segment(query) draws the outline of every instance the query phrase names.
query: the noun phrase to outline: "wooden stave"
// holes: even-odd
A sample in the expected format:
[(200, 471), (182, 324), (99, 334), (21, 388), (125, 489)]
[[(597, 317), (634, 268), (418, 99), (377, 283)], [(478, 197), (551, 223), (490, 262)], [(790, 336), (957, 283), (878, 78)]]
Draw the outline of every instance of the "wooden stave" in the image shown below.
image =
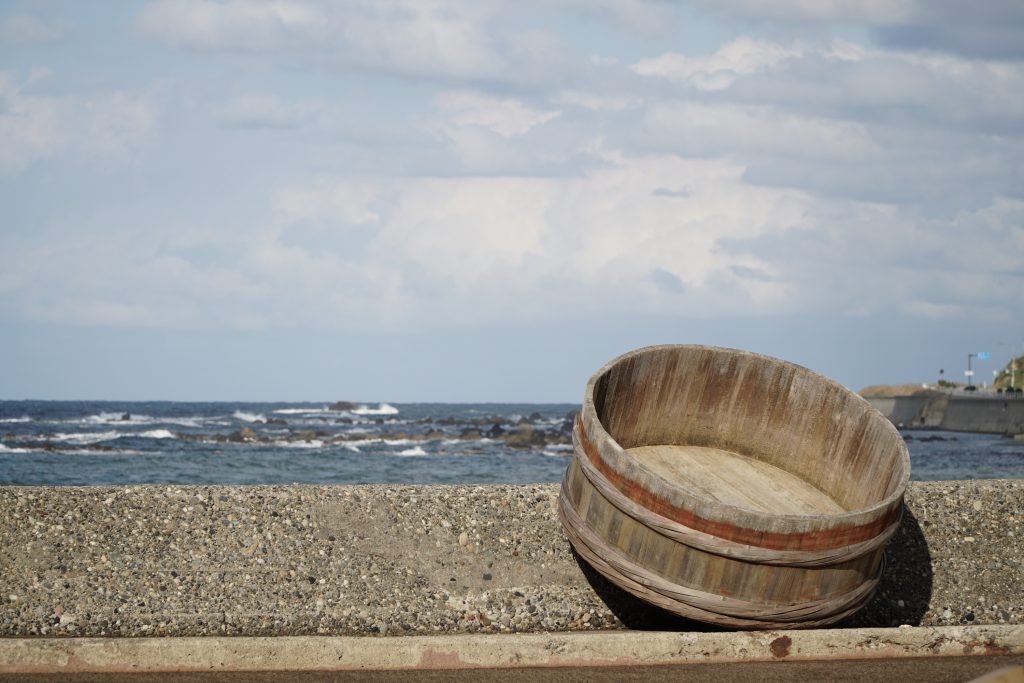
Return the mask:
[[(748, 352), (694, 345), (666, 345), (639, 349), (611, 360), (588, 380), (583, 405), (576, 424), (584, 449), (597, 451), (597, 458), (592, 458), (610, 480), (628, 497), (631, 493), (662, 500), (649, 505), (653, 509), (662, 501), (669, 508), (667, 512), (660, 509), (661, 515), (693, 529), (704, 524), (719, 531), (713, 535), (726, 538), (721, 526), (731, 527), (751, 544), (778, 550), (842, 548), (858, 541), (869, 541), (898, 522), (905, 490), (909, 477), (909, 456), (905, 445), (893, 426), (864, 400), (827, 378), (794, 364)], [(596, 406), (596, 388), (602, 379), (620, 364), (633, 362), (647, 354), (696, 352), (739, 357), (753, 362), (780, 365), (801, 376), (803, 381), (820, 383), (848, 395), (864, 420), (868, 420), (873, 427), (895, 435), (898, 462), (893, 471), (900, 476), (891, 493), (875, 504), (837, 515), (771, 515), (712, 501), (680, 488), (636, 462), (608, 432), (600, 420)], [(824, 542), (826, 547), (814, 548)]]
[(693, 529), (649, 510), (628, 497), (601, 475), (583, 450), (577, 424), (573, 434), (574, 459), (592, 485), (614, 506), (647, 527), (673, 540), (707, 552), (746, 561), (772, 565), (813, 567), (833, 564), (858, 557), (883, 547), (899, 527), (902, 517), (902, 501), (896, 518), (879, 534), (861, 542), (816, 551), (771, 549), (749, 544), (739, 543)]
[[(580, 555), (589, 561), (596, 555), (601, 561), (591, 565), (615, 584), (646, 600), (655, 592), (660, 596), (656, 604), (686, 617), (747, 628), (762, 628), (757, 623), (795, 628), (834, 622), (862, 605), (870, 598), (880, 575), (883, 549), (879, 548), (855, 563), (865, 565), (851, 572), (850, 562), (817, 568), (774, 566), (719, 556), (692, 548), (662, 536), (665, 548), (682, 549), (687, 565), (710, 571), (712, 575), (721, 574), (712, 565), (727, 566), (762, 575), (769, 575), (783, 585), (790, 583), (804, 584), (812, 577), (824, 584), (837, 579), (846, 581), (829, 594), (812, 585), (803, 587), (803, 591), (820, 595), (815, 599), (798, 600), (789, 595), (772, 600), (732, 599), (656, 571), (626, 549), (614, 544), (594, 530), (584, 517), (595, 511), (594, 501), (604, 498), (585, 476), (578, 479), (582, 486), (591, 486), (586, 514), (580, 510), (572, 490), (574, 462), (563, 481), (559, 499), (559, 514), (571, 543)], [(660, 536), (658, 531), (638, 524), (642, 535)], [(628, 516), (606, 500), (606, 508), (624, 518)], [(643, 589), (637, 589), (636, 575), (648, 576)], [(653, 544), (648, 537), (639, 542), (644, 548)], [(613, 562), (608, 561), (617, 555), (625, 556)], [(746, 587), (749, 594), (751, 585), (762, 585), (756, 581)], [(735, 583), (729, 592), (738, 592)], [(652, 587), (660, 580), (660, 588)]]
[(862, 609), (871, 597), (870, 593), (844, 610), (831, 614), (798, 621), (778, 621), (749, 618), (740, 618), (702, 609), (671, 598), (663, 594), (648, 588), (617, 572), (581, 540), (573, 540), (575, 535), (565, 517), (560, 496), (559, 509), (560, 518), (574, 548), (581, 558), (595, 570), (619, 588), (650, 604), (682, 617), (716, 625), (751, 630), (788, 629), (801, 629), (816, 628), (834, 624)]
[[(598, 378), (623, 358), (647, 351), (643, 349), (613, 360), (591, 378), (574, 432), (574, 461), (566, 475), (559, 501), (559, 514), (578, 553), (613, 583), (641, 598), (686, 617), (743, 628), (803, 628), (834, 623), (859, 610), (874, 593), (882, 568), (884, 546), (898, 527), (903, 508), (903, 497), (909, 476), (909, 457), (900, 438), (896, 456), (902, 460), (893, 465), (890, 493), (878, 503), (838, 515), (769, 515), (739, 508), (739, 513), (761, 530), (774, 531), (787, 530), (797, 541), (782, 549), (732, 541), (702, 532), (644, 508), (592, 467), (583, 475), (617, 513), (635, 519), (641, 526), (671, 542), (737, 561), (777, 567), (821, 567), (825, 572), (854, 558), (867, 556), (877, 570), (863, 575), (845, 597), (739, 608), (739, 613), (721, 614), (674, 598), (691, 596), (695, 589), (674, 585), (662, 576), (661, 592), (652, 589), (649, 573), (644, 584), (635, 580), (648, 570), (641, 564), (629, 568), (620, 562), (618, 570), (605, 560), (615, 552), (605, 544), (597, 553), (580, 537), (588, 530), (576, 513), (574, 521), (571, 502), (565, 491), (573, 468), (591, 464), (586, 451), (599, 451), (598, 463), (609, 452), (619, 465), (630, 462), (624, 450), (605, 430), (596, 412), (593, 389)], [(805, 550), (800, 543), (801, 534), (810, 531), (826, 538), (825, 546)], [(861, 538), (850, 542), (851, 534), (843, 531), (843, 527), (862, 525)], [(713, 512), (725, 513), (731, 523), (736, 508), (722, 504)], [(586, 439), (587, 427), (598, 436), (597, 448)], [(829, 380), (796, 365), (799, 371), (811, 374), (808, 381)], [(714, 594), (704, 593), (705, 606), (718, 602)], [(732, 351), (705, 347), (689, 347), (709, 351)], [(738, 353), (772, 362), (776, 360), (740, 352)], [(835, 540), (827, 537), (838, 526)], [(874, 415), (861, 415), (862, 420), (872, 420)], [(651, 347), (657, 350), (675, 347)], [(580, 524), (578, 533), (572, 524)]]

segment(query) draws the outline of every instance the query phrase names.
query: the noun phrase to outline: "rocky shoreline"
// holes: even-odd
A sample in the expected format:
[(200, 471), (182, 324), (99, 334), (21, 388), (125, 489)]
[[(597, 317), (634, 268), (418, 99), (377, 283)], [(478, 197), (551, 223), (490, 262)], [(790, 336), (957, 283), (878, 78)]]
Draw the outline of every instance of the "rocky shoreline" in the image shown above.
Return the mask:
[[(538, 449), (546, 446), (570, 444), (576, 412), (569, 412), (556, 424), (537, 413), (511, 420), (499, 415), (470, 419), (453, 417), (429, 418), (397, 424), (381, 416), (370, 420), (343, 416), (324, 418), (322, 427), (292, 426), (287, 419), (276, 417), (254, 419), (251, 425), (227, 433), (214, 431), (172, 431), (167, 435), (179, 440), (203, 444), (235, 444), (268, 445), (317, 443), (322, 446), (341, 445), (364, 442), (369, 439), (385, 442), (423, 442), (440, 439), (467, 441), (491, 440), (513, 449)], [(79, 445), (53, 439), (26, 438), (14, 433), (3, 434), (3, 441), (10, 447), (56, 452), (78, 449)], [(101, 443), (89, 444), (91, 450), (116, 452), (120, 447)], [(373, 434), (358, 428), (361, 424), (374, 426)], [(345, 402), (333, 405), (353, 405)]]
[[(452, 438), (467, 441), (486, 439), (502, 442), (510, 448), (525, 449), (556, 445), (570, 444), (575, 413), (567, 414), (560, 425), (553, 427), (539, 424), (544, 419), (537, 412), (512, 423), (499, 416), (473, 419), (442, 418), (438, 420), (426, 419), (416, 421), (413, 425), (422, 425), (420, 430), (383, 431), (374, 437), (384, 441), (426, 441)], [(249, 426), (226, 435), (210, 434), (205, 435), (179, 434), (175, 436), (188, 440), (225, 443), (273, 443), (281, 440), (283, 435), (260, 435)], [(326, 444), (340, 444), (365, 440), (367, 436), (361, 433), (336, 433), (324, 430), (290, 430), (282, 439), (289, 442), (305, 442), (320, 441)], [(284, 427), (288, 426), (287, 420), (273, 419), (264, 423)], [(351, 418), (335, 418), (335, 424), (353, 424)], [(386, 425), (386, 420), (379, 418), (373, 422), (378, 425)]]

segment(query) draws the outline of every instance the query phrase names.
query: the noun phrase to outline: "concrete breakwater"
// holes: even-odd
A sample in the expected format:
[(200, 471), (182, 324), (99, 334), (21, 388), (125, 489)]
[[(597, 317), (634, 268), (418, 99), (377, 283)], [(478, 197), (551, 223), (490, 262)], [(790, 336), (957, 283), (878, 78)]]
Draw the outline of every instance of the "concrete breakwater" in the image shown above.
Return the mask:
[(866, 397), (868, 402), (898, 426), (910, 429), (930, 429), (956, 431), (993, 433), (1011, 435), (1024, 434), (1024, 399), (1008, 397), (977, 397), (959, 396), (936, 392), (924, 392), (916, 395), (891, 397), (879, 396)]
[[(707, 629), (646, 607), (576, 563), (555, 514), (556, 485), (524, 486), (381, 486), (0, 488), (0, 574), (3, 578), (0, 636), (405, 635), (462, 632), (563, 632), (631, 628), (685, 630)], [(864, 627), (1024, 624), (1024, 480), (911, 482), (902, 526), (888, 546), (886, 572), (877, 595), (865, 610), (842, 625)]]

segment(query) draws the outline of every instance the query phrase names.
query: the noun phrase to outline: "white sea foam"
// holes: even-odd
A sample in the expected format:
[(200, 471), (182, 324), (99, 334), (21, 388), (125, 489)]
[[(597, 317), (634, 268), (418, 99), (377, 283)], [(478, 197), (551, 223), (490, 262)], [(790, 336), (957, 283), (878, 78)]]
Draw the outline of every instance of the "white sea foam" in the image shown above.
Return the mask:
[(24, 423), (31, 422), (33, 418), (26, 416), (21, 417), (13, 418), (0, 418), (0, 423)]
[(95, 450), (86, 448), (62, 451), (63, 454), (90, 456), (130, 456), (141, 455), (140, 451), (126, 449), (112, 450)]
[(358, 415), (372, 415), (376, 416), (391, 415), (395, 415), (399, 413), (398, 409), (386, 403), (381, 403), (375, 409), (365, 405), (362, 405), (349, 411), (353, 414)]
[(232, 415), (235, 419), (250, 423), (266, 423), (266, 417), (261, 414), (253, 413), (237, 410)]
[(128, 437), (135, 437), (157, 439), (171, 439), (176, 438), (175, 434), (165, 429), (157, 429), (143, 432), (136, 434), (122, 434), (119, 436)]
[[(107, 412), (103, 412), (99, 414), (76, 420), (63, 421), (64, 424), (90, 424), (105, 425), (122, 424), (136, 426), (159, 424), (167, 424), (197, 428), (209, 423), (214, 419), (202, 416), (178, 416), (156, 417), (142, 414)], [(127, 415), (128, 419), (123, 418)]]
[(9, 447), (1, 443), (0, 444), (0, 453), (27, 453), (32, 451), (30, 449)]
[[(116, 412), (102, 412), (97, 415), (90, 416), (81, 421), (87, 424), (108, 424), (115, 423), (142, 424), (151, 423), (155, 420), (153, 417), (146, 415)], [(129, 419), (124, 419), (126, 415)]]
[(542, 451), (544, 455), (555, 457), (563, 457), (569, 454), (573, 451), (573, 446), (568, 444), (552, 444), (546, 446)]
[(289, 415), (296, 415), (319, 414), (330, 412), (325, 408), (287, 408), (285, 409), (279, 409), (272, 411), (276, 414)]
[(273, 445), (284, 448), (309, 449), (323, 448), (324, 442), (319, 439), (314, 439), (309, 441), (275, 441)]
[(398, 455), (403, 456), (426, 456), (427, 454), (422, 447), (416, 446), (411, 448), (405, 449), (399, 452)]
[(156, 429), (140, 432), (122, 432), (116, 431), (69, 433), (57, 433), (35, 437), (42, 440), (54, 442), (67, 443), (74, 445), (90, 445), (102, 442), (126, 438), (174, 439), (177, 435), (165, 429)]
[(171, 424), (180, 426), (197, 428), (210, 423), (211, 418), (206, 418), (199, 416), (194, 417), (184, 417), (164, 418), (154, 419), (152, 422), (162, 424)]
[(418, 440), (408, 439), (393, 439), (371, 438), (359, 439), (344, 442), (349, 445), (360, 446), (379, 444), (385, 444), (391, 446), (402, 446), (422, 443)]
[(105, 432), (69, 433), (56, 433), (46, 437), (46, 440), (67, 443), (75, 445), (89, 445), (120, 438), (123, 434), (116, 431), (107, 431)]

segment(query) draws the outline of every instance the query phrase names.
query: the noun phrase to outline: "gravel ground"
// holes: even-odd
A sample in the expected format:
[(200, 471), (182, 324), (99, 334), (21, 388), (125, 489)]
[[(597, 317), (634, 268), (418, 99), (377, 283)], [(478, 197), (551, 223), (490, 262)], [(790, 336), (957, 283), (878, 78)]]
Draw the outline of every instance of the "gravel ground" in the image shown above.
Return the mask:
[[(350, 634), (406, 635), (419, 633), (569, 631), (624, 628), (712, 630), (647, 607), (577, 564), (554, 512), (557, 485), (523, 486), (281, 486), (269, 487), (159, 486), (102, 488), (0, 488), (0, 636), (51, 635), (96, 636)], [(869, 606), (842, 626), (878, 626), (1024, 623), (1024, 481), (913, 482), (907, 494), (908, 515), (887, 551), (887, 568), (880, 591)]]

